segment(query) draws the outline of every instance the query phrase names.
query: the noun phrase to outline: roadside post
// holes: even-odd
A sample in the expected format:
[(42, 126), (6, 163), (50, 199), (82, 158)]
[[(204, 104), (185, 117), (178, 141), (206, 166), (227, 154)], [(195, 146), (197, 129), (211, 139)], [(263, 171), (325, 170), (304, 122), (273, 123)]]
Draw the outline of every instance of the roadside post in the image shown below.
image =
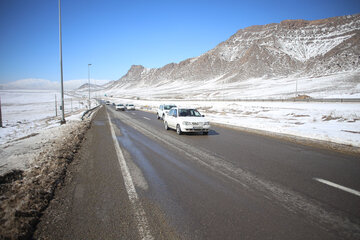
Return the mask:
[(60, 62), (61, 83), (61, 114), (62, 112), (61, 119), (61, 124), (65, 124), (66, 122), (65, 118), (64, 105), (64, 92), (63, 75), (63, 70), (62, 53), (62, 39), (61, 22), (61, 0), (59, 0), (59, 38)]

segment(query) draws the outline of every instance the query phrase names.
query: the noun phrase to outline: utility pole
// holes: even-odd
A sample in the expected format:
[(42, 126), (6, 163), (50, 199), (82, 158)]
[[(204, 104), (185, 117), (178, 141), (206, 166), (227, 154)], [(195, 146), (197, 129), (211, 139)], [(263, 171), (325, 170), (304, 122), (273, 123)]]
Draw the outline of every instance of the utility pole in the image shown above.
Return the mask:
[(61, 79), (61, 106), (62, 113), (61, 120), (61, 124), (65, 124), (66, 123), (64, 109), (64, 94), (63, 77), (63, 72), (62, 55), (62, 41), (61, 24), (61, 0), (59, 0), (59, 37), (60, 55), (60, 61)]
[(2, 118), (1, 105), (1, 95), (0, 97), (0, 125), (1, 129), (3, 126), (2, 122)]
[(88, 64), (88, 78), (89, 92), (89, 109), (91, 109), (91, 105), (90, 94), (90, 66), (93, 64)]

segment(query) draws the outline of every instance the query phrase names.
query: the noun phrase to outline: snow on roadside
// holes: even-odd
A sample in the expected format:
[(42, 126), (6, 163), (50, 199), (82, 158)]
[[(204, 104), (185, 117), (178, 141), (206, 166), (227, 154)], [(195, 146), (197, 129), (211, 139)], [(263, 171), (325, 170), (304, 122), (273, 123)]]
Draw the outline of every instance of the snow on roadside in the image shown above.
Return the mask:
[[(66, 110), (66, 124), (60, 125), (60, 117), (54, 117), (54, 106), (50, 99), (54, 96), (52, 92), (44, 92), (29, 91), (24, 94), (15, 91), (4, 94), (4, 91), (0, 91), (4, 110), (5, 128), (0, 128), (0, 213), (0, 239), (30, 239), (43, 210), (47, 207), (54, 194), (57, 185), (61, 183), (65, 177), (67, 165), (72, 161), (84, 138), (86, 131), (90, 125), (90, 119), (80, 120), (86, 108), (82, 108), (71, 111)], [(65, 109), (71, 109), (71, 101), (65, 101)], [(9, 103), (11, 99), (15, 101), (19, 97), (16, 103)]]
[[(86, 108), (87, 101), (81, 98), (76, 98), (65, 95), (65, 118), (68, 124), (60, 125), (60, 109), (58, 104), (58, 116), (55, 116), (55, 94), (57, 94), (58, 102), (60, 94), (56, 91), (34, 90), (0, 90), (2, 107), (2, 116), (4, 128), (0, 128), (0, 176), (15, 169), (22, 170), (29, 168), (33, 159), (42, 149), (68, 133), (81, 121), (81, 117)], [(91, 106), (96, 106), (94, 101)]]
[(80, 123), (82, 112), (71, 117), (72, 120), (68, 119), (66, 124), (60, 125), (59, 120), (53, 120), (53, 123), (44, 127), (43, 129), (37, 129), (29, 135), (9, 141), (1, 145), (0, 150), (0, 176), (6, 174), (14, 169), (21, 170), (25, 170), (31, 167), (34, 159), (43, 149), (53, 146), (59, 139), (63, 139), (68, 133), (74, 130)]
[[(58, 124), (61, 112), (60, 109), (60, 93), (55, 91), (37, 90), (0, 90), (2, 109), (2, 119), (4, 128), (0, 128), (0, 144), (4, 144), (12, 140), (28, 136), (46, 128), (50, 128), (60, 125)], [(65, 117), (84, 112), (87, 108), (87, 103), (86, 99), (71, 97), (66, 95), (64, 96), (65, 112)], [(55, 110), (55, 94), (57, 97), (57, 117)]]
[(11, 163), (24, 161), (27, 165), (22, 171), (20, 166), (0, 177), (0, 220), (2, 224), (0, 226), (0, 239), (30, 239), (42, 212), (48, 205), (53, 197), (57, 185), (61, 183), (65, 177), (67, 165), (72, 161), (84, 138), (86, 131), (90, 125), (90, 120), (83, 121), (70, 121), (66, 124), (55, 128), (47, 129), (35, 136), (20, 140), (7, 146), (4, 150), (11, 154), (9, 158), (13, 157)]
[(211, 121), (215, 122), (278, 133), (293, 135), (308, 138), (332, 142), (360, 147), (360, 111), (359, 104), (355, 103), (317, 103), (295, 102), (252, 102), (248, 103), (228, 103), (225, 108), (223, 104), (218, 104), (208, 109), (204, 109)]
[(171, 103), (185, 107), (193, 107), (197, 108), (213, 123), (218, 123), (259, 130), (290, 135), (348, 145), (356, 147), (360, 147), (360, 103), (328, 103), (306, 102), (243, 102), (221, 101), (154, 101), (112, 98), (111, 101), (126, 103), (133, 103), (139, 108), (147, 109), (155, 112), (160, 104), (167, 103)]

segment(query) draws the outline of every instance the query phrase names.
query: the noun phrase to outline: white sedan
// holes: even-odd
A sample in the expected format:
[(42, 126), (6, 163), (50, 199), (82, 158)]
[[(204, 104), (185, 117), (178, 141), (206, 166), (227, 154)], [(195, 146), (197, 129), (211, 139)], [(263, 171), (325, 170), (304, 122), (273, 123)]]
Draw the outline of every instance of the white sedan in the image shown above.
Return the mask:
[(132, 104), (126, 104), (125, 108), (126, 106), (126, 110), (135, 110), (135, 106)]
[(125, 111), (125, 108), (124, 104), (117, 104), (116, 107), (116, 111)]
[(175, 129), (179, 135), (185, 132), (198, 132), (202, 133), (207, 136), (210, 128), (210, 124), (208, 120), (195, 109), (191, 108), (180, 108), (176, 107), (171, 109), (167, 115), (165, 115), (164, 124), (166, 130), (171, 129)]

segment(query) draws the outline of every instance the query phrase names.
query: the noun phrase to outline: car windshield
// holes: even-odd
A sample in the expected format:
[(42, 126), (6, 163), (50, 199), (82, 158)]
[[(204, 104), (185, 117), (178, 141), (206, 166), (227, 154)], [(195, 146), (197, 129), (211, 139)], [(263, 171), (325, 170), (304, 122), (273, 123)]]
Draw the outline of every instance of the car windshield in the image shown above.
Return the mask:
[(202, 117), (202, 115), (195, 109), (179, 109), (179, 116), (182, 117)]
[(135, 106), (133, 104), (129, 104), (128, 106)]
[(123, 106), (123, 104), (119, 104), (116, 106)]
[(164, 105), (164, 110), (169, 110), (174, 107), (177, 107), (174, 105)]

